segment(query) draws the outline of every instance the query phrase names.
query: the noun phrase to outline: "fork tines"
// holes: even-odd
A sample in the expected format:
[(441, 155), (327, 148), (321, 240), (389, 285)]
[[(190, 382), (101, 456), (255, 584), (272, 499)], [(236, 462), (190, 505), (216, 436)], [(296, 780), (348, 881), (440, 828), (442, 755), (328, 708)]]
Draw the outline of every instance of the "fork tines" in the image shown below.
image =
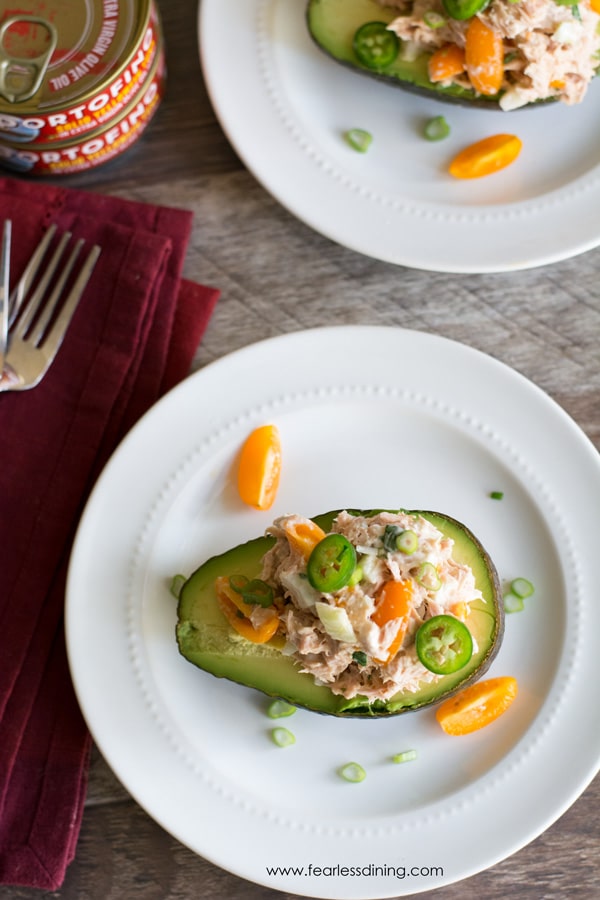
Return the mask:
[(71, 232), (64, 232), (54, 247), (53, 242), (57, 226), (52, 225), (46, 232), (31, 258), (23, 275), (10, 297), (9, 327), (11, 334), (22, 339), (26, 337), (36, 346), (55, 344), (55, 352), (68, 326), (82, 292), (90, 276), (100, 252), (100, 248), (94, 245), (75, 275), (75, 266), (85, 241), (81, 239), (77, 240), (67, 256), (67, 249), (72, 237)]

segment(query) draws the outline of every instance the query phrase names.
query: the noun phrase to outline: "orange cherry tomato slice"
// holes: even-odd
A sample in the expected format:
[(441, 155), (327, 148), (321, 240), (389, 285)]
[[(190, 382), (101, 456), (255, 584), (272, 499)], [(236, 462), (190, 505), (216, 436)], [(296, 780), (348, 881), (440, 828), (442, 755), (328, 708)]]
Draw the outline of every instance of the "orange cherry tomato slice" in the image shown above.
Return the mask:
[(256, 644), (265, 643), (271, 639), (277, 631), (279, 624), (278, 612), (274, 608), (266, 611), (263, 622), (258, 626), (254, 626), (250, 620), (253, 609), (252, 605), (247, 604), (229, 585), (228, 580), (225, 576), (221, 576), (216, 579), (215, 586), (219, 608), (233, 629), (244, 638)]
[(469, 80), (474, 90), (486, 96), (492, 96), (498, 93), (502, 85), (504, 74), (504, 48), (501, 36), (477, 17), (473, 17), (470, 21), (467, 28), (465, 42), (465, 65)]
[(435, 51), (430, 58), (428, 62), (428, 75), (431, 82), (435, 83), (449, 81), (454, 77), (462, 73), (465, 69), (465, 53), (464, 49), (455, 44), (446, 44)]
[(465, 179), (476, 178), (491, 174), (506, 167), (516, 159), (522, 148), (522, 142), (517, 136), (508, 134), (496, 134), (468, 146), (458, 153), (451, 162), (449, 166), (449, 173), (458, 179)]
[(259, 510), (267, 510), (272, 506), (278, 490), (281, 472), (282, 455), (279, 431), (275, 425), (269, 424), (257, 428), (250, 433), (242, 448), (238, 468), (238, 491), (243, 502)]
[(377, 598), (377, 604), (371, 618), (379, 627), (383, 627), (388, 621), (398, 618), (402, 619), (398, 632), (388, 647), (386, 660), (376, 660), (381, 663), (386, 663), (391, 661), (400, 649), (406, 633), (408, 622), (408, 615), (412, 607), (413, 583), (408, 579), (404, 581), (390, 581), (385, 583), (378, 593)]
[(507, 710), (517, 696), (518, 685), (516, 679), (510, 676), (500, 676), (472, 684), (450, 697), (436, 709), (436, 719), (446, 733), (452, 735), (465, 735), (480, 729), (494, 721)]

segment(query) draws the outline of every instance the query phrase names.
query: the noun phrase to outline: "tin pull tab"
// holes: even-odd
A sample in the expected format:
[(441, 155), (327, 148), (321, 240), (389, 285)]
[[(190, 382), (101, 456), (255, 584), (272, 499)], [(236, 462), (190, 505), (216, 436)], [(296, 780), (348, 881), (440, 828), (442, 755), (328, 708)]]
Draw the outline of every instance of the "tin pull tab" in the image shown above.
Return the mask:
[[(57, 33), (53, 24), (39, 17), (17, 14), (6, 19), (0, 27), (0, 94), (11, 103), (18, 103), (29, 99), (38, 91), (57, 43)], [(30, 26), (40, 25), (45, 31), (43, 52), (37, 52), (40, 45), (39, 38), (34, 41), (21, 37), (19, 46), (30, 50), (32, 56), (12, 55), (5, 44), (8, 30), (22, 23), (26, 23), (28, 36), (34, 33)]]

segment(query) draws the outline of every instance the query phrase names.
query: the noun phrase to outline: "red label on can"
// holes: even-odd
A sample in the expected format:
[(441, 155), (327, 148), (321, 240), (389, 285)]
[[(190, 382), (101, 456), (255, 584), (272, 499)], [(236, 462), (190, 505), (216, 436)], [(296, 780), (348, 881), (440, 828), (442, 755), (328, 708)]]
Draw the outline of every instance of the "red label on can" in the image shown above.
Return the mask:
[(113, 119), (108, 127), (95, 132), (80, 141), (41, 146), (17, 147), (0, 144), (0, 166), (13, 171), (33, 175), (49, 175), (72, 174), (90, 169), (118, 156), (132, 145), (141, 135), (154, 115), (164, 92), (165, 78), (164, 56), (161, 52), (156, 67), (139, 99), (119, 118)]
[[(102, 126), (119, 117), (123, 111), (145, 87), (156, 60), (160, 38), (158, 16), (153, 13), (141, 38), (125, 66), (105, 82), (98, 82), (97, 91), (65, 105), (46, 110), (40, 107), (25, 115), (18, 115), (5, 107), (0, 112), (0, 140), (32, 144), (75, 139)], [(77, 80), (79, 69), (81, 75), (85, 74), (92, 60), (99, 61), (113, 37), (116, 20), (111, 18), (104, 3), (105, 20), (103, 28), (86, 57), (61, 74), (61, 79)], [(52, 90), (60, 90), (64, 85), (53, 84), (55, 79), (49, 76), (45, 85)]]

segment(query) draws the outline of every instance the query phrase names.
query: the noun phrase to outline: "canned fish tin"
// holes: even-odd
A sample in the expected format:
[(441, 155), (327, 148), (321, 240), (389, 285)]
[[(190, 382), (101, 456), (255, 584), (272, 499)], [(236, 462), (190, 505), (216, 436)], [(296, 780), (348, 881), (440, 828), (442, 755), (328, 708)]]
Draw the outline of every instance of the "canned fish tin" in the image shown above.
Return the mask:
[(162, 46), (158, 13), (152, 0), (0, 0), (0, 142), (35, 144), (63, 143), (93, 132), (116, 121), (140, 94), (145, 92)]
[(142, 134), (154, 115), (163, 96), (165, 84), (165, 62), (161, 47), (160, 51), (144, 89), (125, 110), (121, 116), (102, 128), (85, 135), (81, 139), (45, 144), (38, 143), (27, 145), (0, 142), (0, 167), (13, 172), (28, 175), (69, 175), (88, 170), (109, 161), (127, 150)]

